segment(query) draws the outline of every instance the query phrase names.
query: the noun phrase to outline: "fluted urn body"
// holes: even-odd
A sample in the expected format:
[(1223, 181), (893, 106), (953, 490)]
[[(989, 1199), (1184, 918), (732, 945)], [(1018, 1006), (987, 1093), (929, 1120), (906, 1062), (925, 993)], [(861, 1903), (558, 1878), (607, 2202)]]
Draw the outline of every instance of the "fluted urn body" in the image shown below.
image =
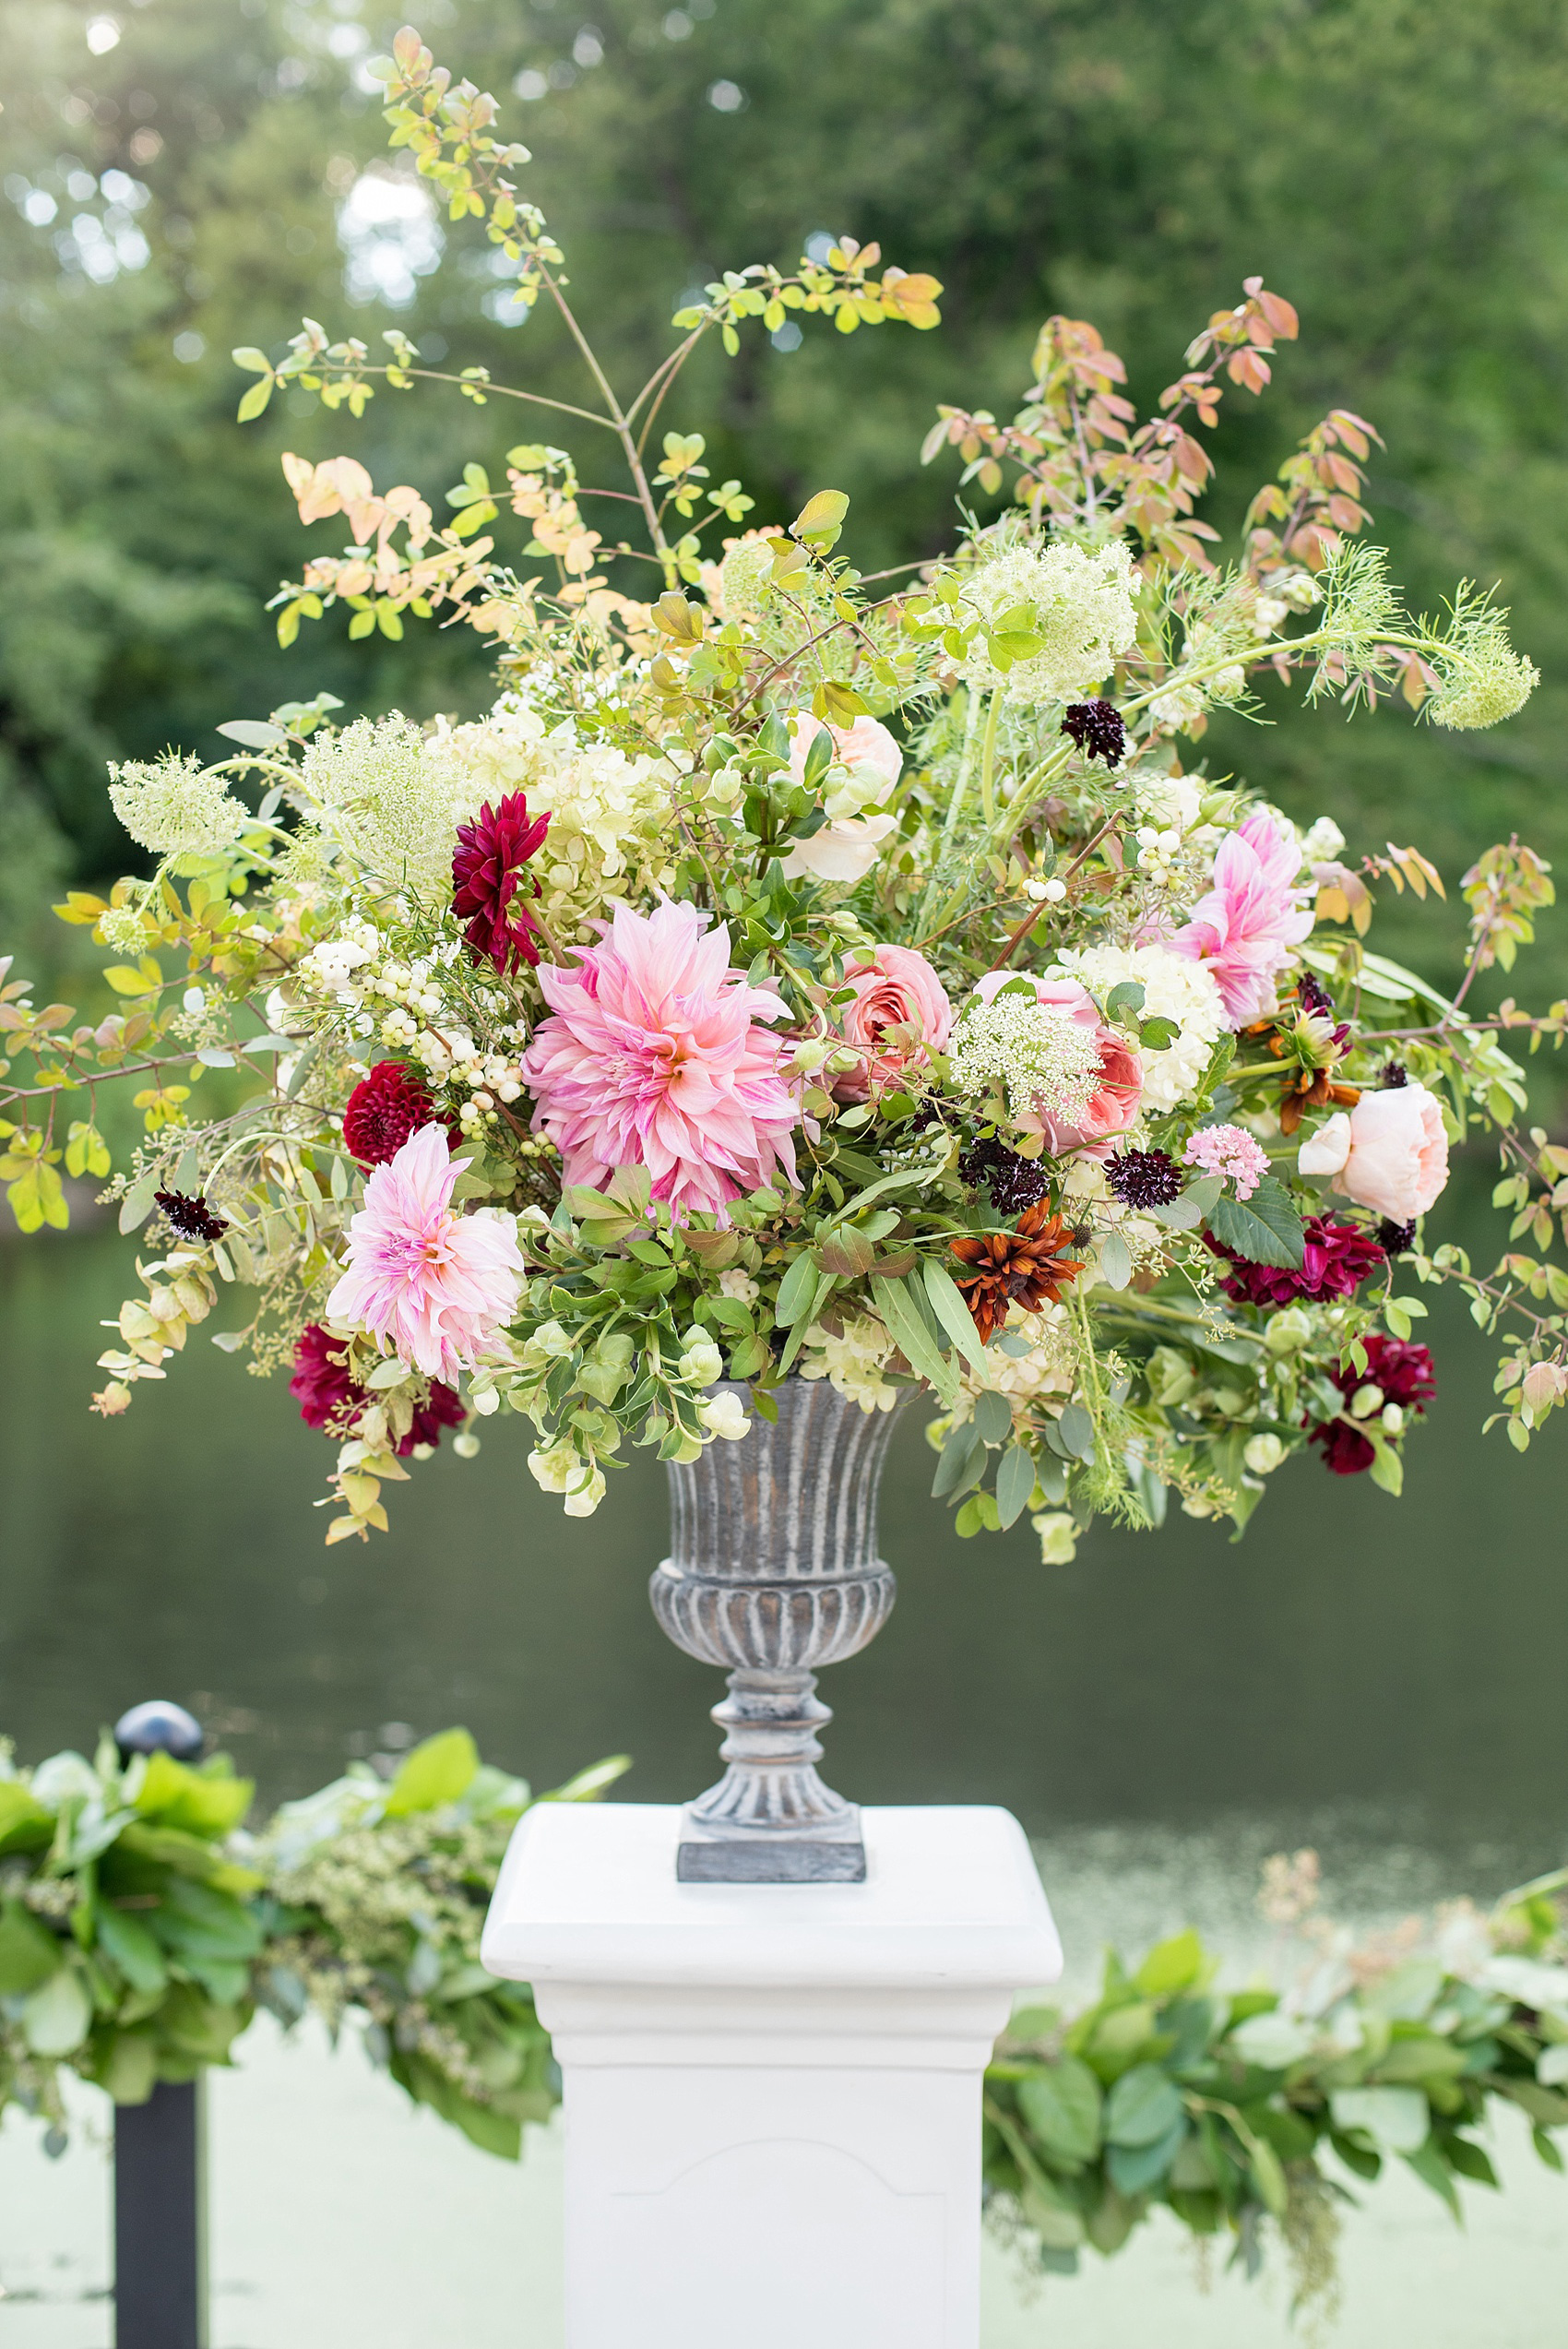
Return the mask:
[[(649, 1583), (653, 1609), (666, 1633), (688, 1653), (729, 1671), (729, 1696), (712, 1713), (724, 1731), (725, 1777), (685, 1808), (677, 1866), (683, 1881), (859, 1881), (866, 1873), (858, 1807), (826, 1786), (815, 1770), (823, 1751), (817, 1734), (832, 1714), (815, 1695), (815, 1671), (863, 1649), (886, 1620), (896, 1595), (895, 1575), (877, 1553), (876, 1503), (883, 1465), (897, 1412), (867, 1413), (824, 1381), (790, 1378), (776, 1389), (777, 1425), (755, 1413), (742, 1440), (713, 1442), (692, 1464), (669, 1466), (673, 1545)], [(731, 1389), (751, 1409), (748, 1389)]]

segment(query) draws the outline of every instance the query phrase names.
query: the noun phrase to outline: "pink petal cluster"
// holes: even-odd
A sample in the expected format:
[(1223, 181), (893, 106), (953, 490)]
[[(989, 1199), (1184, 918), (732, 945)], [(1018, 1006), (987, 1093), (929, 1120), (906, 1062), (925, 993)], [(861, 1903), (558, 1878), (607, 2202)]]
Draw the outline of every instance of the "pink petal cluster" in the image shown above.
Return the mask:
[(364, 1205), (350, 1224), (348, 1265), (327, 1300), (327, 1316), (334, 1322), (368, 1329), (381, 1344), (428, 1377), (449, 1378), (474, 1360), (515, 1314), (525, 1270), (512, 1217), (487, 1209), (463, 1214), (451, 1205), (455, 1180), (469, 1161), (451, 1158), (445, 1129), (434, 1123), (423, 1127), (368, 1178)]
[(1303, 1174), (1328, 1174), (1336, 1192), (1399, 1223), (1410, 1222), (1431, 1207), (1448, 1181), (1448, 1142), (1438, 1101), (1422, 1084), (1413, 1082), (1402, 1088), (1364, 1092), (1352, 1113), (1337, 1113), (1301, 1145), (1297, 1164)]
[(1169, 941), (1174, 951), (1208, 965), (1219, 986), (1227, 1012), (1237, 1025), (1266, 1017), (1277, 1008), (1275, 978), (1290, 960), (1289, 949), (1309, 936), (1314, 920), (1297, 884), (1301, 858), (1297, 843), (1260, 809), (1224, 840), (1216, 856), (1211, 890), (1194, 907), (1192, 919)]
[(919, 1067), (945, 1044), (952, 1028), (953, 1007), (930, 962), (915, 949), (879, 944), (871, 960), (845, 967), (844, 985), (854, 990), (854, 1000), (841, 1009), (839, 1025), (844, 1043), (862, 1055), (858, 1067), (834, 1079), (834, 1093), (843, 1101), (863, 1101)]
[(620, 906), (598, 946), (583, 949), (574, 971), (542, 963), (538, 974), (552, 1014), (540, 1024), (520, 1066), (537, 1103), (532, 1128), (546, 1133), (562, 1151), (565, 1184), (603, 1188), (617, 1167), (645, 1165), (652, 1177), (650, 1196), (682, 1212), (712, 1211), (723, 1224), (728, 1201), (770, 1182), (777, 1168), (796, 1180), (790, 1135), (801, 1113), (783, 1072), (784, 1046), (754, 1022), (782, 1017), (784, 1004), (730, 966), (730, 932), (693, 906), (665, 901), (647, 916)]
[[(1084, 1118), (1073, 1125), (1041, 1108), (1019, 1123), (1021, 1131), (1041, 1131), (1053, 1156), (1082, 1149), (1104, 1159), (1114, 1137), (1129, 1129), (1136, 1120), (1143, 1087), (1141, 1057), (1129, 1036), (1104, 1022), (1098, 1006), (1086, 988), (1075, 979), (1029, 976), (1038, 1000), (1095, 1032), (1101, 1073)], [(977, 983), (975, 993), (989, 1003), (1016, 973), (1003, 969), (987, 973)]]
[(795, 782), (803, 781), (806, 759), (818, 732), (826, 731), (832, 740), (834, 763), (844, 768), (871, 769), (883, 778), (889, 790), (899, 781), (903, 765), (901, 748), (888, 728), (871, 715), (858, 716), (849, 727), (836, 727), (818, 721), (811, 711), (793, 712), (788, 721), (790, 737), (790, 772)]
[(1191, 1138), (1184, 1154), (1184, 1163), (1203, 1169), (1206, 1174), (1233, 1178), (1237, 1199), (1247, 1200), (1270, 1169), (1267, 1153), (1252, 1135), (1234, 1124), (1221, 1124), (1198, 1129)]

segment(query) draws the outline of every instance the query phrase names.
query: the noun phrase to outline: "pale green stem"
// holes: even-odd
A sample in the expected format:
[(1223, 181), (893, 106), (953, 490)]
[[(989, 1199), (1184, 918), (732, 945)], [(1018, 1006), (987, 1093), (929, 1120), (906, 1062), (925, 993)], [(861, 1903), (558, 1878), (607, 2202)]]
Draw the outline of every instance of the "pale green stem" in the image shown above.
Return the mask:
[(980, 781), (982, 811), (989, 830), (994, 829), (996, 819), (993, 782), (994, 753), (1003, 696), (999, 688), (991, 697), (982, 749)]

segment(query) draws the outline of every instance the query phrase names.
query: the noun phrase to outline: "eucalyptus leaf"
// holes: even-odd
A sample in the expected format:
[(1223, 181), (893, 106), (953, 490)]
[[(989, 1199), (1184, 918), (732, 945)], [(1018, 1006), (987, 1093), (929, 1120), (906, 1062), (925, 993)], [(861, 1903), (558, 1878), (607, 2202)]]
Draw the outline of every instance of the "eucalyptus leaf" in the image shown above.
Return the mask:
[(1016, 1522), (1028, 1504), (1037, 1479), (1033, 1456), (1022, 1445), (1012, 1445), (1004, 1454), (998, 1467), (995, 1483), (997, 1506), (1003, 1530), (1007, 1530)]
[(977, 1396), (972, 1412), (972, 1423), (983, 1441), (990, 1446), (998, 1447), (1007, 1442), (1012, 1434), (1013, 1423), (1012, 1408), (1007, 1396), (989, 1388)]

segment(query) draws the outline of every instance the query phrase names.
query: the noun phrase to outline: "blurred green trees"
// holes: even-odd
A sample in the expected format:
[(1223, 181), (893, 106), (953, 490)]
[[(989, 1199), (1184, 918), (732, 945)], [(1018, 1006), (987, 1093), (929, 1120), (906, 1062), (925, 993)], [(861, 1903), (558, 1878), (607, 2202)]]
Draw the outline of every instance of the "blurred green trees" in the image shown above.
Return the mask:
[[(1215, 772), (1241, 767), (1294, 809), (1335, 813), (1358, 842), (1416, 839), (1451, 879), (1487, 839), (1515, 828), (1550, 856), (1568, 841), (1556, 779), (1568, 651), (1562, 575), (1568, 565), (1568, 18), (1538, 0), (435, 0), (413, 17), (442, 59), (504, 98), (505, 127), (535, 150), (526, 182), (566, 247), (576, 295), (630, 375), (658, 358), (681, 296), (724, 267), (795, 256), (813, 233), (848, 232), (945, 282), (944, 327), (929, 336), (809, 333), (803, 346), (704, 357), (661, 423), (709, 432), (716, 478), (740, 473), (766, 522), (830, 481), (853, 497), (849, 544), (870, 566), (920, 554), (951, 527), (955, 469), (915, 460), (938, 399), (1011, 408), (1040, 317), (1056, 308), (1096, 319), (1146, 395), (1171, 375), (1189, 335), (1255, 270), (1301, 310), (1302, 343), (1283, 352), (1263, 406), (1233, 391), (1218, 438), (1213, 519), (1233, 522), (1251, 491), (1327, 405), (1350, 404), (1384, 432), (1369, 499), (1410, 592), (1435, 598), (1458, 572), (1501, 586), (1547, 683), (1500, 736), (1417, 738), (1402, 713), (1346, 732), (1331, 709), (1269, 730), (1216, 727), (1204, 745)], [(467, 708), (483, 692), (483, 648), (415, 623), (404, 645), (347, 644), (339, 614), (280, 653), (261, 606), (311, 543), (336, 551), (340, 523), (301, 533), (277, 463), (281, 449), (360, 456), (381, 486), (411, 480), (440, 512), (467, 457), (493, 460), (520, 429), (511, 402), (476, 409), (432, 388), (378, 395), (362, 422), (288, 409), (238, 428), (233, 343), (280, 348), (303, 311), (372, 342), (396, 322), (432, 355), (573, 397), (576, 360), (552, 317), (512, 326), (486, 248), (443, 228), (384, 162), (377, 100), (358, 68), (397, 29), (374, 0), (164, 0), (119, 11), (7, 0), (0, 266), (0, 890), (22, 900), (65, 841), (79, 872), (101, 872), (123, 855), (101, 787), (102, 759), (178, 743), (210, 753), (214, 724), (326, 686), (359, 707)]]

